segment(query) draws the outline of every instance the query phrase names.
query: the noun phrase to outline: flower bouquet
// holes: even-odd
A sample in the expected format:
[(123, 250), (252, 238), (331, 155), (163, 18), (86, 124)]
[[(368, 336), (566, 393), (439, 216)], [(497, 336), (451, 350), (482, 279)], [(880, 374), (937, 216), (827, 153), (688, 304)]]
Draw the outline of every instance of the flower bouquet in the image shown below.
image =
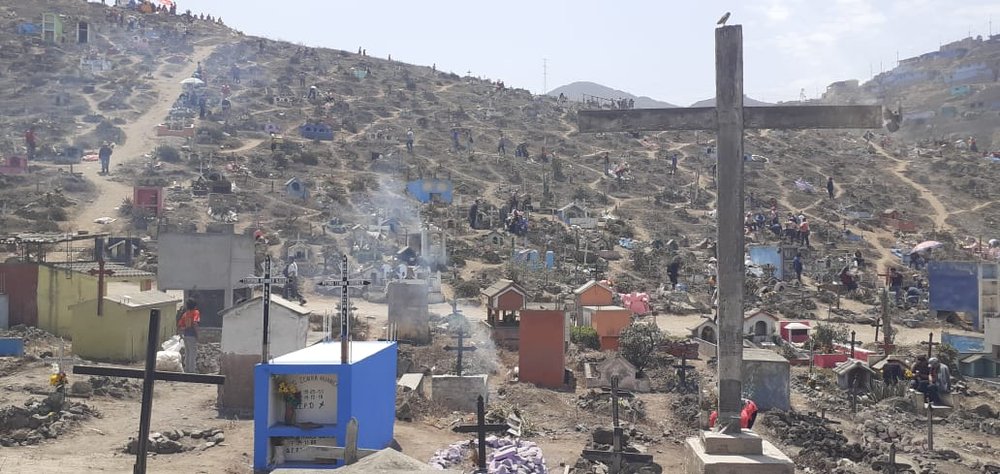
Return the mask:
[(284, 402), (285, 409), (284, 414), (284, 421), (286, 425), (294, 425), (294, 410), (298, 407), (302, 400), (302, 393), (295, 384), (287, 381), (280, 381), (278, 384), (278, 392), (281, 396)]

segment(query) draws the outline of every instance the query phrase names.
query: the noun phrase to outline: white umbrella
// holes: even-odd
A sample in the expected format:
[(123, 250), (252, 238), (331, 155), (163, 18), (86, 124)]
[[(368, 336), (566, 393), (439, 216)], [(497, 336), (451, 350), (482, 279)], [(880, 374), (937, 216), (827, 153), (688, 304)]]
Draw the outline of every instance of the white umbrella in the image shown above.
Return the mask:
[(913, 249), (909, 252), (912, 254), (920, 252), (931, 249), (937, 248), (943, 246), (941, 242), (930, 240), (932, 241), (925, 241), (920, 243), (913, 247)]
[(206, 83), (200, 79), (194, 77), (190, 77), (180, 81), (180, 84), (187, 85), (202, 85)]

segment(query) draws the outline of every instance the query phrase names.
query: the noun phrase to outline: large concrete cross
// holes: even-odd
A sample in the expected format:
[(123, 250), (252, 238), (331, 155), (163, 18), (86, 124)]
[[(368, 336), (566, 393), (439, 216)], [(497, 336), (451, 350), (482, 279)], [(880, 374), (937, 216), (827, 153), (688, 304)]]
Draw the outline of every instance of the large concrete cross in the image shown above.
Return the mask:
[(716, 28), (716, 107), (689, 108), (580, 111), (578, 119), (581, 133), (686, 130), (715, 130), (717, 134), (718, 166), (718, 238), (719, 340), (718, 348), (719, 394), (719, 424), (723, 432), (734, 435), (740, 433), (742, 344), (744, 261), (743, 206), (744, 202), (743, 129), (878, 128), (883, 126), (883, 110), (881, 106), (797, 106), (743, 107), (743, 82), (742, 29), (740, 25)]

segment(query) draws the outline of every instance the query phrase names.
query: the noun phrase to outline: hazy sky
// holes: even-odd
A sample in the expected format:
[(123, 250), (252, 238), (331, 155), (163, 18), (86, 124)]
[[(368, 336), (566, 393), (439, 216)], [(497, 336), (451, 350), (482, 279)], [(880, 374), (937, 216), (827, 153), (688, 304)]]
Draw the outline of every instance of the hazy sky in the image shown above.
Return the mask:
[[(221, 16), (226, 23), (248, 34), (356, 52), (361, 45), (370, 55), (424, 65), (437, 64), (437, 69), (504, 80), (507, 85), (539, 92), (575, 81), (588, 81), (682, 105), (714, 96), (714, 26), (724, 12), (733, 11), (728, 24), (743, 24), (745, 92), (752, 97), (765, 101), (798, 100), (801, 89), (811, 98), (833, 81), (855, 78), (864, 80), (902, 59), (937, 49), (941, 44), (972, 35), (988, 35), (990, 18), (998, 20), (993, 32), (1000, 31), (1000, 2), (993, 0), (811, 0), (679, 1), (510, 0), (495, 2), (444, 0), (404, 1), (400, 0), (178, 0), (179, 9)], [(547, 60), (547, 81), (543, 81), (543, 58)]]

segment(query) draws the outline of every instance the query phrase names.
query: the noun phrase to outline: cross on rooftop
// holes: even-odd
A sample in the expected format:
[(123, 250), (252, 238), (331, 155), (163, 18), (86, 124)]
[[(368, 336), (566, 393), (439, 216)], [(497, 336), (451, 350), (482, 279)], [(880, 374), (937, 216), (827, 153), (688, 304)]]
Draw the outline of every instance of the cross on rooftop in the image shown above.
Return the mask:
[(889, 120), (889, 129), (894, 132), (900, 115), (885, 112), (881, 106), (792, 106), (744, 107), (742, 29), (740, 24), (716, 28), (716, 106), (696, 108), (605, 110), (581, 111), (578, 115), (580, 131), (586, 133), (682, 130), (715, 130), (717, 134), (718, 211), (717, 216), (719, 316), (718, 366), (719, 374), (719, 428), (727, 434), (741, 433), (739, 414), (742, 408), (742, 330), (745, 244), (743, 229), (744, 195), (743, 133), (745, 128), (770, 129), (843, 128), (880, 128), (884, 117)]
[(271, 277), (271, 257), (266, 255), (264, 265), (264, 275), (260, 277), (253, 276), (240, 279), (239, 282), (248, 285), (263, 285), (262, 308), (263, 327), (262, 334), (261, 363), (266, 364), (269, 359), (269, 313), (271, 289), (271, 284), (287, 284), (288, 278), (284, 277)]
[(645, 463), (652, 462), (653, 458), (652, 455), (636, 453), (629, 453), (624, 451), (623, 440), (623, 430), (620, 426), (619, 409), (619, 376), (612, 376), (610, 390), (611, 396), (613, 431), (613, 442), (611, 451), (587, 450), (583, 451), (581, 457), (593, 461), (598, 461), (606, 463), (610, 463), (609, 470), (610, 474), (617, 474), (622, 471), (622, 461)]
[(147, 350), (144, 370), (127, 368), (79, 365), (73, 367), (74, 374), (143, 379), (143, 383), (136, 460), (133, 470), (133, 474), (145, 474), (149, 432), (150, 430), (154, 380), (222, 385), (225, 381), (225, 377), (218, 375), (209, 375), (189, 374), (174, 372), (155, 371), (157, 347), (159, 342), (160, 310), (152, 309), (150, 313), (147, 341)]
[(509, 425), (505, 423), (487, 424), (485, 420), (485, 404), (483, 395), (479, 395), (477, 399), (477, 425), (460, 425), (452, 428), (452, 432), (463, 433), (477, 433), (478, 437), (477, 446), (477, 468), (475, 472), (484, 474), (487, 472), (486, 461), (486, 434), (491, 432), (498, 433), (503, 433), (510, 429)]
[(443, 349), (447, 351), (453, 351), (457, 352), (457, 360), (456, 373), (460, 378), (462, 376), (463, 368), (463, 352), (474, 352), (478, 348), (471, 344), (469, 345), (463, 345), (465, 333), (464, 328), (460, 326), (457, 331), (458, 346), (445, 346)]
[(349, 280), (349, 273), (348, 258), (346, 254), (342, 256), (340, 268), (342, 277), (338, 280), (326, 280), (318, 284), (321, 286), (338, 286), (342, 288), (341, 297), (341, 363), (346, 364), (350, 362), (350, 313), (349, 292), (350, 288), (362, 288), (372, 283), (368, 280)]

